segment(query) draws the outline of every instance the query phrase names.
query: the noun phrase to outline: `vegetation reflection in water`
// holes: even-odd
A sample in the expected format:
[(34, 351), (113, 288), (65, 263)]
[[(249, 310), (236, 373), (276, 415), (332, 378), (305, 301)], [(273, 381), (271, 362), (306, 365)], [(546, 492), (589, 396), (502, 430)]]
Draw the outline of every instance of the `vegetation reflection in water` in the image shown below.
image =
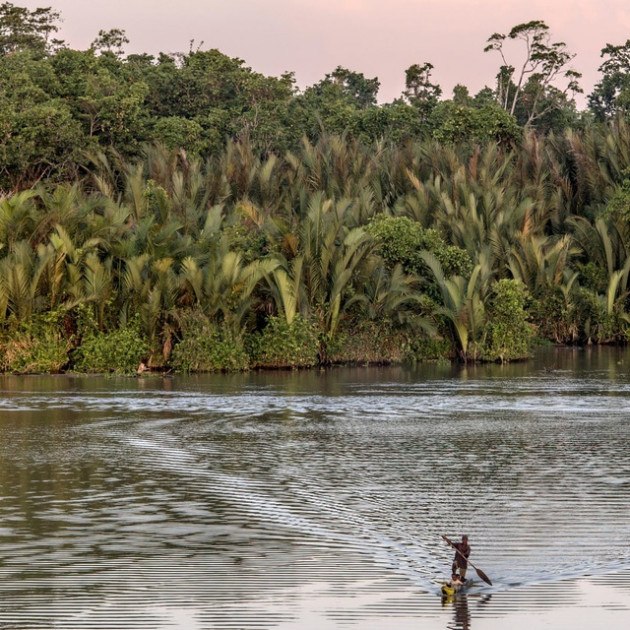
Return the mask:
[[(630, 609), (629, 553), (620, 545), (630, 532), (627, 514), (630, 427), (624, 402), (630, 391), (630, 354), (624, 350), (551, 350), (529, 365), (353, 369), (134, 380), (66, 377), (0, 378), (0, 534), (2, 627), (271, 628), (360, 627), (425, 628), (528, 628), (539, 624), (576, 629), (607, 623), (620, 625)], [(479, 581), (467, 595), (441, 605), (436, 581), (446, 576), (451, 557), (439, 534), (470, 534), (474, 561), (494, 580), (492, 589)]]

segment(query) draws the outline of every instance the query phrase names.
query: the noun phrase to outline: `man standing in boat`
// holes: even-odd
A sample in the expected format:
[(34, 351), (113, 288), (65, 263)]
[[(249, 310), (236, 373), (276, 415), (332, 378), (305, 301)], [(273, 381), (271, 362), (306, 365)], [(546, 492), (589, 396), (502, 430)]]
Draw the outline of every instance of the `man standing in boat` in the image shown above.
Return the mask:
[(452, 573), (454, 574), (458, 572), (462, 581), (465, 581), (468, 563), (468, 558), (471, 552), (471, 548), (468, 543), (468, 536), (463, 534), (461, 542), (456, 543), (451, 541), (444, 535), (441, 537), (455, 549), (455, 554), (452, 566)]

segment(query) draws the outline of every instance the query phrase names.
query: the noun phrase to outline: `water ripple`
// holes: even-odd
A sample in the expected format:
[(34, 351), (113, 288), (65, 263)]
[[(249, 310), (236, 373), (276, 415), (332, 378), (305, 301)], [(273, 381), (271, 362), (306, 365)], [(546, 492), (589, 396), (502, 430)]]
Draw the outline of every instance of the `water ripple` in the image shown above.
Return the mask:
[[(43, 379), (20, 381), (0, 378), (0, 562), (1, 628), (334, 628), (343, 626), (413, 628), (529, 628), (536, 618), (555, 628), (592, 628), (594, 607), (604, 621), (616, 626), (630, 611), (629, 491), (630, 383), (617, 358), (603, 370), (602, 359), (571, 354), (551, 372), (534, 366), (441, 373), (438, 367), (412, 372), (390, 370), (231, 376), (183, 380)], [(478, 580), (467, 595), (441, 604), (438, 584), (449, 569), (453, 553), (441, 542), (441, 533), (470, 535), (474, 562), (493, 578), (493, 588)]]

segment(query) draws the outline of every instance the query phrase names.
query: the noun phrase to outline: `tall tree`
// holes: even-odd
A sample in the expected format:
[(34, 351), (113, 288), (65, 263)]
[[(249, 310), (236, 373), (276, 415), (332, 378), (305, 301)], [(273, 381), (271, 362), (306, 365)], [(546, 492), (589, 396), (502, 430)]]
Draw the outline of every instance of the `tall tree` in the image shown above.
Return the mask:
[(344, 95), (354, 104), (360, 108), (364, 108), (375, 105), (380, 83), (377, 77), (370, 79), (366, 78), (363, 74), (339, 66), (331, 73), (326, 75), (324, 82), (336, 84), (341, 88)]
[(589, 106), (598, 121), (603, 121), (609, 119), (620, 113), (625, 114), (630, 112), (630, 38), (624, 44), (615, 46), (608, 43), (601, 51), (601, 57), (607, 57), (599, 68), (602, 78), (596, 85), (593, 91), (588, 97)]
[(431, 63), (426, 62), (422, 65), (414, 64), (405, 71), (405, 89), (403, 93), (407, 100), (422, 111), (424, 117), (426, 118), (430, 112), (436, 105), (442, 93), (440, 86), (431, 82), (431, 73), (434, 67)]
[(37, 8), (32, 11), (23, 7), (18, 7), (9, 2), (5, 2), (0, 5), (0, 56), (6, 56), (19, 51), (30, 50), (41, 52), (46, 52), (63, 45), (63, 42), (52, 37), (58, 30), (57, 23), (60, 19), (60, 13), (50, 7), (44, 8)]
[(127, 38), (126, 33), (123, 29), (114, 28), (107, 31), (101, 29), (98, 34), (97, 38), (93, 41), (90, 47), (93, 51), (107, 52), (113, 54), (117, 57), (120, 57), (124, 55), (124, 46), (131, 41)]
[[(516, 115), (519, 104), (524, 114), (524, 123), (528, 125), (552, 111), (566, 107), (575, 94), (582, 91), (578, 82), (581, 74), (568, 66), (576, 54), (568, 52), (565, 42), (550, 42), (549, 28), (544, 21), (536, 20), (514, 26), (507, 35), (498, 33), (493, 34), (488, 40), (488, 44), (483, 52), (494, 51), (498, 52), (503, 62), (497, 75), (497, 99), (500, 105), (512, 115)], [(525, 54), (519, 66), (514, 66), (507, 61), (504, 49), (505, 39), (521, 41), (525, 47)]]

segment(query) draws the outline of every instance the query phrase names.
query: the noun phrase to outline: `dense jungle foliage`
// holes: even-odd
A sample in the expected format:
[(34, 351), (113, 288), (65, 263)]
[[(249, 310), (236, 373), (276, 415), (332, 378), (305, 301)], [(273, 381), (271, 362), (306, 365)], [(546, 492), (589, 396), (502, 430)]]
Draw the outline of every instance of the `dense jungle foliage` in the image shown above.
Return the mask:
[[(391, 104), (377, 104), (378, 81), (341, 67), (301, 92), (291, 76), (265, 77), (217, 51), (191, 50), (181, 55), (124, 55), (124, 31), (100, 32), (90, 50), (73, 50), (55, 38), (59, 14), (50, 9), (27, 10), (4, 2), (0, 12), (0, 371), (21, 373), (66, 371), (134, 373), (141, 363), (153, 369), (196, 371), (443, 359), (507, 361), (528, 357), (534, 343), (626, 343), (630, 329), (629, 272), (630, 222), (630, 43), (603, 48), (602, 80), (588, 97), (588, 110), (578, 111), (572, 96), (579, 91), (579, 73), (569, 68), (572, 56), (561, 43), (551, 42), (547, 26), (538, 20), (490, 37), (486, 50), (501, 57), (495, 85), (472, 97), (462, 85), (446, 100), (431, 79), (431, 63), (408, 68), (405, 93)], [(528, 52), (520, 75), (506, 61), (502, 45), (507, 39), (522, 40)]]

